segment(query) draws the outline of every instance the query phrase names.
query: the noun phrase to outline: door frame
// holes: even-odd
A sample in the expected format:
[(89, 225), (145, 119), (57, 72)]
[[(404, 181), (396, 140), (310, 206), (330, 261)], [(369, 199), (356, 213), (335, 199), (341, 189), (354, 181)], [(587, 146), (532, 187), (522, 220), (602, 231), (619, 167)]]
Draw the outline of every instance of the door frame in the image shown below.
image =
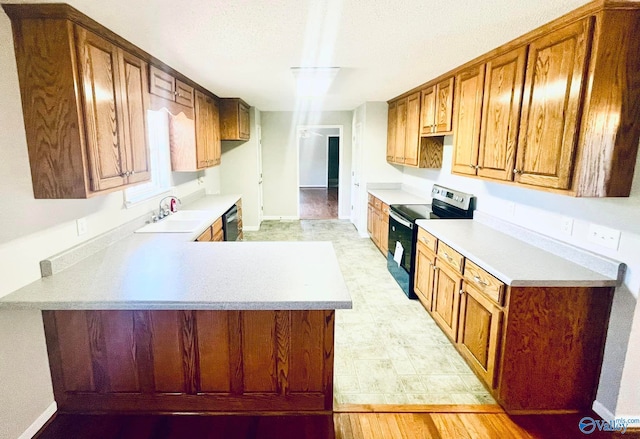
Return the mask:
[[(297, 125), (296, 132), (296, 196), (297, 200), (296, 211), (296, 218), (300, 220), (300, 143), (301, 135), (304, 130), (323, 129), (338, 129), (338, 135), (332, 134), (331, 137), (339, 137), (339, 153), (338, 176), (338, 188), (341, 184), (341, 174), (344, 157), (344, 125), (333, 125), (329, 124), (323, 125), (317, 124), (319, 125)], [(340, 218), (340, 213), (343, 202), (338, 189), (338, 218)], [(327, 151), (328, 149), (328, 139), (327, 141)], [(327, 168), (328, 166), (328, 159), (327, 161)], [(328, 168), (326, 172), (328, 175)]]

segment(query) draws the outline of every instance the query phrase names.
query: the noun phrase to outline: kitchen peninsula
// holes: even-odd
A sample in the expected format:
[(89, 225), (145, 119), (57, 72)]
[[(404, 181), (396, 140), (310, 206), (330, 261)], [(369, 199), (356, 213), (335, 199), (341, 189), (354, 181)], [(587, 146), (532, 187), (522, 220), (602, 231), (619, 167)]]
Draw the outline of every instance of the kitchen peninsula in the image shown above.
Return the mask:
[(43, 319), (56, 401), (60, 412), (280, 412), (331, 411), (333, 402), (333, 354), (334, 310), (352, 306), (331, 242), (191, 242), (181, 233), (155, 234), (132, 234), (50, 277), (45, 277), (0, 299), (0, 309), (42, 309)]

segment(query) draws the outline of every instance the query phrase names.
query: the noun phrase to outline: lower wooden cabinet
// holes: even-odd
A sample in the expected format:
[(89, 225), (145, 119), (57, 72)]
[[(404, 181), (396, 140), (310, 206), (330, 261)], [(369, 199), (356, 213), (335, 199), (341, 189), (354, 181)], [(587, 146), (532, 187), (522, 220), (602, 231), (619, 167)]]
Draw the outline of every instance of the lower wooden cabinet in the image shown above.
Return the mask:
[(224, 241), (223, 224), (221, 216), (199, 236), (195, 241), (198, 242), (220, 242)]
[(439, 325), (445, 334), (455, 343), (457, 339), (458, 320), (460, 299), (460, 295), (462, 280), (462, 276), (447, 264), (443, 263), (441, 259), (437, 259), (435, 264), (436, 272), (434, 287), (432, 311), (432, 316)]
[(462, 254), (420, 228), (418, 234), (414, 291), (432, 317), (501, 406), (510, 414), (590, 409), (595, 398), (613, 294), (613, 287), (520, 287), (508, 286)]
[(386, 257), (388, 250), (388, 238), (389, 216), (389, 206), (370, 194), (369, 195), (367, 222), (367, 230), (373, 242), (383, 254)]
[(479, 292), (465, 281), (463, 284), (461, 297), (458, 336), (458, 349), (478, 376), (491, 388), (495, 388), (495, 375), (499, 342), (499, 338), (501, 334), (502, 310), (499, 306)]

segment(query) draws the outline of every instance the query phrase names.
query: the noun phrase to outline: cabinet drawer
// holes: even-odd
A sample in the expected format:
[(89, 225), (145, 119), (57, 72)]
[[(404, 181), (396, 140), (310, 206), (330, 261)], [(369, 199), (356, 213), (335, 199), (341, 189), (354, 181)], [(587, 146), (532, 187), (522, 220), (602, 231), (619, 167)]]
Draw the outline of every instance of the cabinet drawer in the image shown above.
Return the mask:
[(373, 204), (376, 209), (380, 210), (382, 208), (382, 204), (381, 200), (380, 200), (375, 197), (373, 197)]
[(388, 224), (389, 220), (389, 205), (385, 204), (387, 203), (382, 203), (381, 211), (382, 213), (382, 217), (381, 219)]
[(464, 265), (464, 258), (461, 254), (454, 250), (443, 242), (439, 242), (437, 252), (438, 257), (448, 264), (460, 273), (461, 273)]
[(437, 239), (432, 235), (423, 229), (419, 227), (418, 230), (417, 240), (424, 245), (433, 252), (436, 253), (437, 243)]
[(207, 228), (201, 235), (197, 237), (195, 241), (198, 242), (208, 242), (212, 241), (213, 235), (212, 229), (211, 227), (207, 227)]
[(502, 305), (505, 286), (503, 282), (491, 275), (471, 261), (467, 259), (464, 269), (464, 277), (465, 281), (472, 285), (477, 289), (496, 302), (497, 304)]
[(183, 81), (176, 80), (175, 93), (175, 101), (180, 104), (188, 107), (193, 108), (194, 104), (194, 88), (187, 84), (182, 82)]
[(374, 205), (374, 201), (375, 197), (369, 193), (368, 196), (368, 204)]

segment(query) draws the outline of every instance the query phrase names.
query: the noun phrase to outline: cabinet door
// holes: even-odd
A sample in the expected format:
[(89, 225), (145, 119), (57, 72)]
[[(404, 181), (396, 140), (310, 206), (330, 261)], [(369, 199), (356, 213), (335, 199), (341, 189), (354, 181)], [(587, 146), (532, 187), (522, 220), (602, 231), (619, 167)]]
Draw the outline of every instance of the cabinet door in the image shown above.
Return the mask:
[(215, 99), (209, 98), (207, 102), (209, 106), (210, 115), (209, 124), (211, 143), (208, 156), (212, 166), (221, 164), (221, 143), (219, 115), (220, 113), (219, 103)]
[(394, 162), (400, 164), (404, 163), (404, 154), (406, 138), (407, 112), (407, 101), (406, 98), (398, 101), (397, 104), (396, 131), (396, 137), (394, 153)]
[(393, 102), (389, 103), (388, 112), (387, 142), (387, 162), (395, 162), (396, 137), (397, 125), (397, 102)]
[(147, 64), (138, 58), (120, 49), (120, 77), (122, 96), (123, 121), (122, 125), (126, 147), (127, 168), (129, 172), (128, 183), (145, 181), (151, 179), (147, 136), (146, 113), (149, 103), (147, 88)]
[(176, 82), (174, 77), (152, 65), (150, 68), (150, 93), (171, 101), (175, 100), (176, 94)]
[(436, 276), (434, 286), (432, 309), (432, 316), (439, 325), (445, 334), (455, 343), (458, 325), (460, 295), (462, 280), (461, 276), (447, 265), (436, 259)]
[(389, 218), (389, 206), (386, 204), (382, 204), (382, 207), (380, 215), (380, 229), (379, 233), (380, 237), (380, 248), (384, 256), (386, 257), (388, 252), (388, 240)]
[(435, 129), (435, 125), (436, 97), (436, 88), (434, 85), (422, 90), (421, 119), (421, 135), (427, 135), (433, 133)]
[(447, 133), (452, 131), (453, 100), (454, 86), (454, 77), (449, 78), (449, 79), (442, 81), (436, 85), (435, 95), (434, 116), (434, 133)]
[(244, 103), (239, 103), (239, 137), (243, 139), (250, 139), (250, 122), (249, 107), (243, 104)]
[(419, 242), (418, 243), (416, 249), (416, 261), (414, 285), (414, 290), (420, 301), (427, 311), (431, 311), (433, 295), (435, 255), (429, 250), (427, 246)]
[(123, 148), (123, 131), (121, 126), (123, 113), (119, 84), (118, 48), (94, 34), (80, 27), (76, 27), (76, 31), (80, 76), (82, 80), (82, 94), (85, 123), (85, 135), (91, 191), (100, 191), (125, 185), (126, 159)]
[(195, 90), (195, 112), (196, 134), (196, 152), (197, 168), (204, 168), (212, 166), (211, 159), (212, 152), (214, 148), (213, 144), (214, 140), (212, 134), (211, 124), (212, 112), (211, 106), (208, 101), (210, 98), (198, 90)]
[(584, 87), (583, 80), (587, 64), (592, 30), (592, 19), (587, 19), (560, 29), (530, 43), (523, 98), (523, 104), (514, 180), (521, 183), (551, 188), (566, 189), (570, 188), (579, 128), (578, 124)]
[(452, 172), (475, 175), (477, 162), (481, 119), (482, 102), (485, 65), (464, 70), (456, 76), (456, 90), (454, 122), (454, 147), (452, 161)]
[(193, 87), (181, 81), (176, 79), (175, 82), (175, 102), (193, 109), (194, 103), (194, 96), (193, 98), (194, 91)]
[(516, 50), (490, 60), (486, 66), (486, 71), (478, 163), (477, 175), (502, 180), (512, 180), (515, 161), (515, 153), (519, 126), (519, 122), (526, 55), (526, 47)]
[(460, 308), (458, 343), (459, 350), (471, 366), (490, 388), (495, 388), (496, 369), (502, 318), (502, 309), (470, 285), (465, 282), (463, 286), (463, 293)]
[(367, 231), (371, 239), (375, 242), (374, 233), (374, 222), (376, 218), (375, 213), (375, 208), (370, 204), (368, 204), (367, 219)]
[(412, 166), (418, 166), (419, 160), (420, 132), (420, 116), (421, 94), (422, 93), (418, 92), (411, 95), (407, 99), (406, 135), (404, 153), (404, 164)]

